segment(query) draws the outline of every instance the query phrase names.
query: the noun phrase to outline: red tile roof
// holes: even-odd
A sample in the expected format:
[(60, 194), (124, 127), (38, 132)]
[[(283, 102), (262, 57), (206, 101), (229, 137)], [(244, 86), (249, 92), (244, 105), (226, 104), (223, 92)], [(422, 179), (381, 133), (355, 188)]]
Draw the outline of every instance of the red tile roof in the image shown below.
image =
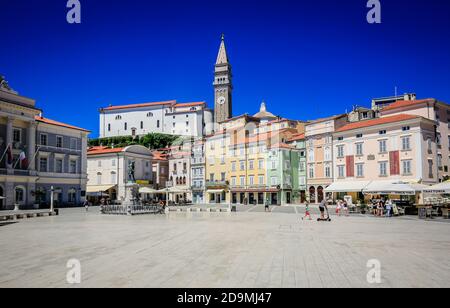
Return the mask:
[(299, 134), (297, 134), (293, 135), (291, 139), (288, 141), (290, 142), (302, 140), (306, 139), (305, 138), (305, 134), (303, 133)]
[(87, 132), (91, 132), (90, 131), (85, 129), (74, 126), (64, 123), (53, 120), (39, 116), (35, 116), (35, 120), (39, 122), (47, 124), (52, 125), (63, 127), (76, 130)]
[(357, 122), (352, 123), (345, 125), (337, 130), (336, 131), (336, 132), (340, 132), (358, 129), (368, 127), (385, 124), (398, 122), (405, 121), (413, 119), (421, 118), (420, 116), (414, 115), (404, 114), (400, 114), (398, 115), (392, 116), (363, 121)]
[(170, 100), (172, 101), (153, 102), (147, 103), (135, 104), (116, 106), (112, 106), (100, 109), (103, 110), (108, 111), (119, 110), (135, 108), (148, 107), (155, 106), (159, 106), (172, 105), (176, 103), (176, 100)]
[(190, 103), (178, 103), (173, 106), (175, 107), (188, 107), (203, 106), (207, 103), (204, 102), (194, 102)]
[(386, 111), (404, 107), (406, 107), (418, 105), (424, 103), (433, 102), (436, 100), (434, 99), (423, 99), (421, 100), (417, 100), (407, 101), (401, 100), (403, 101), (398, 101), (387, 106), (382, 109), (382, 111)]
[(98, 155), (105, 154), (118, 153), (122, 152), (125, 148), (109, 148), (93, 147), (93, 148), (88, 150), (87, 155)]
[(271, 147), (269, 148), (274, 149), (278, 148), (285, 149), (295, 149), (295, 147), (294, 146), (283, 143), (276, 143), (278, 144), (271, 145)]

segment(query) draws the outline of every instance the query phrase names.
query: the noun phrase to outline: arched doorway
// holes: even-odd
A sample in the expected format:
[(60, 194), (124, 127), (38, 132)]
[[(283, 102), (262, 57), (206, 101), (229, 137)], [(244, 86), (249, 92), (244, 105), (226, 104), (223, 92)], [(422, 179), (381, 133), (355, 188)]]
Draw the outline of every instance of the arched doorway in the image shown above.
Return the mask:
[(319, 203), (323, 201), (324, 199), (324, 190), (322, 186), (319, 186), (317, 190), (318, 202)]
[(314, 186), (311, 186), (309, 189), (309, 195), (310, 203), (316, 203), (316, 191)]

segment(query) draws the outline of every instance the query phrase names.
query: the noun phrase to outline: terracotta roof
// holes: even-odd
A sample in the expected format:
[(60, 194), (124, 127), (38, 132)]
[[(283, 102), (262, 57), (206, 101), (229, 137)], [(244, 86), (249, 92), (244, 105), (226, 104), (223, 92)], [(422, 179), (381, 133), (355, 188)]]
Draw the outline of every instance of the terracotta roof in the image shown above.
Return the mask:
[(175, 107), (189, 107), (202, 106), (206, 104), (205, 102), (194, 102), (190, 103), (178, 103), (173, 106)]
[(76, 130), (87, 132), (91, 132), (90, 131), (85, 129), (74, 126), (60, 122), (46, 118), (39, 116), (35, 116), (35, 120), (39, 122), (47, 124), (52, 125), (63, 127)]
[(269, 148), (273, 149), (277, 148), (286, 149), (297, 149), (293, 146), (289, 145), (285, 143), (278, 143), (273, 145)]
[(112, 106), (100, 109), (103, 110), (108, 111), (119, 110), (135, 108), (147, 107), (156, 106), (172, 105), (176, 103), (175, 99), (171, 101), (153, 102), (147, 103), (135, 104), (116, 106)]
[(345, 125), (337, 130), (336, 131), (336, 132), (340, 132), (352, 130), (362, 128), (385, 124), (398, 122), (405, 121), (413, 119), (421, 118), (420, 116), (414, 115), (404, 114), (400, 114), (398, 115), (392, 116), (363, 121), (357, 122), (352, 123)]
[(98, 148), (96, 149), (88, 150), (87, 155), (98, 155), (105, 154), (118, 153), (122, 152), (125, 148), (110, 148), (98, 149)]
[(305, 138), (305, 134), (303, 133), (299, 134), (292, 135), (294, 136), (288, 141), (290, 142), (302, 140), (306, 139)]
[(168, 154), (166, 153), (161, 152), (157, 151), (153, 151), (155, 152), (152, 152), (153, 156), (153, 160), (157, 160), (164, 161), (168, 160)]
[(407, 101), (403, 101), (405, 100), (398, 101), (387, 106), (382, 109), (382, 111), (386, 111), (404, 107), (407, 107), (421, 104), (424, 103), (433, 102), (436, 100), (435, 99), (428, 99), (417, 100)]

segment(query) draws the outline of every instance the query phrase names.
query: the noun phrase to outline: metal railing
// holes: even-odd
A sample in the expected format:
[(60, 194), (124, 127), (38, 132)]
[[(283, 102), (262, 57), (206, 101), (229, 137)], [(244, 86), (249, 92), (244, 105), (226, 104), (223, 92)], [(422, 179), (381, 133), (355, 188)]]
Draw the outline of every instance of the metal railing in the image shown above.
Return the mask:
[(102, 214), (113, 215), (134, 215), (155, 214), (164, 214), (165, 210), (163, 206), (159, 205), (128, 205), (130, 206), (122, 205), (105, 205), (101, 206), (100, 210)]

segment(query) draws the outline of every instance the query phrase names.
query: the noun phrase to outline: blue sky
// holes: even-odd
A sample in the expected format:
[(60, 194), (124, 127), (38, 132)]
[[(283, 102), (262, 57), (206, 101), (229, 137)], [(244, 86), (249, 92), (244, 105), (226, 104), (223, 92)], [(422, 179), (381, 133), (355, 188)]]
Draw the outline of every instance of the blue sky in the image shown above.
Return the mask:
[(450, 0), (382, 0), (382, 25), (371, 25), (366, 22), (366, 0), (328, 0), (314, 1), (286, 0), (196, 1), (104, 0), (82, 0), (82, 25), (71, 25), (66, 22), (66, 0), (0, 0), (1, 43), (0, 48), (0, 73), (6, 76), (11, 86), (21, 94), (36, 99), (38, 107), (44, 109), (45, 116), (93, 130), (92, 138), (98, 136), (98, 109), (102, 106), (175, 99), (182, 102), (205, 100), (213, 106), (213, 67), (220, 42), (220, 33), (225, 33), (227, 46), (234, 73), (233, 114), (256, 113), (262, 99), (266, 100), (270, 111), (288, 118), (306, 120), (341, 113), (355, 105), (369, 105), (371, 98), (392, 95), (396, 85), (399, 92), (416, 92), (420, 98), (433, 97), (450, 103)]

